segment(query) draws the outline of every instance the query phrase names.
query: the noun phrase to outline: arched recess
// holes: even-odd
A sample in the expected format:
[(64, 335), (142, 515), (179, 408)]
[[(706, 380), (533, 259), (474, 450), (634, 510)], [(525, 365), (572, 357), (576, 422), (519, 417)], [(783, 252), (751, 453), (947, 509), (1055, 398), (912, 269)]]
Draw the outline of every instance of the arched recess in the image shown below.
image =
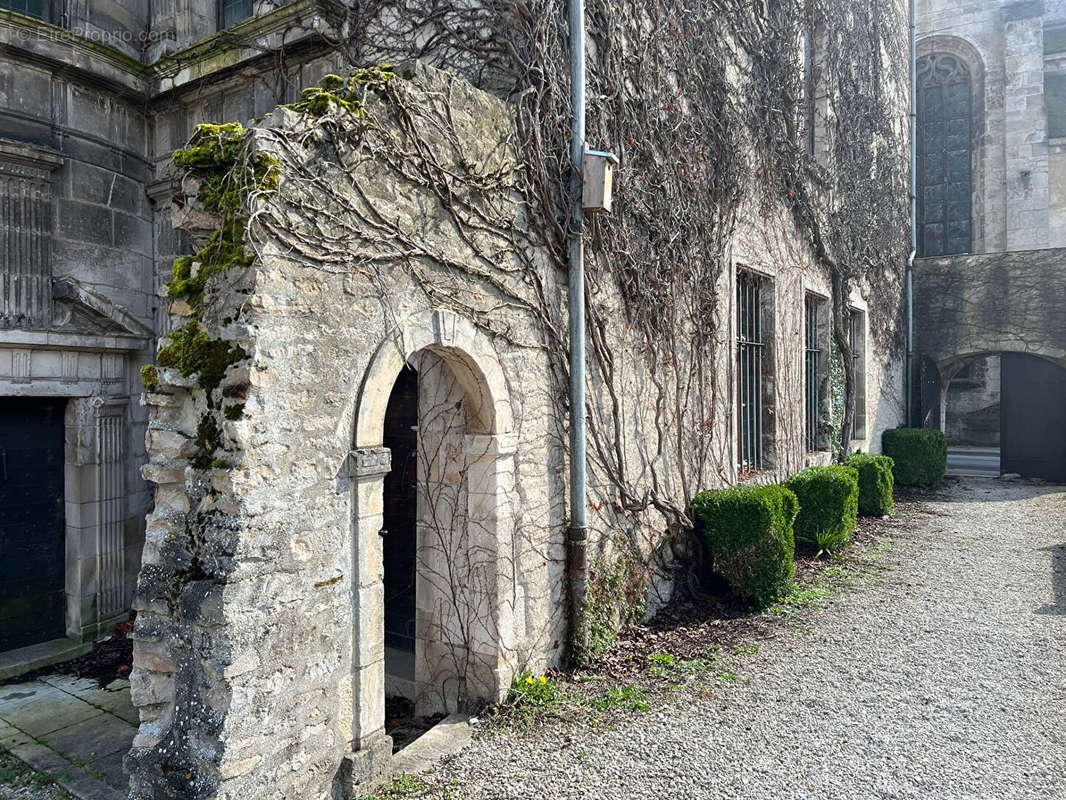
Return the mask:
[(514, 526), (511, 506), (514, 492), (514, 454), (518, 446), (507, 383), (491, 342), (472, 322), (450, 311), (437, 309), (414, 314), (379, 346), (368, 365), (357, 396), (349, 474), (352, 482), (353, 636), (352, 670), (353, 692), (353, 750), (377, 749), (384, 736), (384, 622), (382, 568), (383, 483), (390, 468), (390, 452), (382, 446), (386, 411), (392, 387), (403, 366), (416, 360), (417, 355), (426, 351), (442, 359), (463, 391), (466, 421), (463, 449), (467, 501), (466, 524), (471, 548), (483, 555), (477, 583), (491, 610), (470, 646), (470, 660), (477, 668), (462, 678), (470, 695), (492, 701), (502, 699), (514, 670), (517, 576), (514, 569)]
[[(980, 253), (985, 251), (989, 237), (986, 221), (986, 166), (989, 156), (985, 135), (987, 128), (985, 93), (986, 72), (983, 59), (975, 46), (964, 39), (954, 36), (933, 36), (922, 39), (917, 43), (918, 81), (920, 95), (923, 75), (942, 57), (945, 65), (950, 62), (965, 75), (970, 87), (970, 112), (971, 128), (969, 136), (970, 162), (970, 200), (971, 244), (968, 252)], [(923, 110), (918, 103), (918, 135), (922, 136)], [(919, 256), (934, 256), (940, 254), (919, 252)], [(924, 176), (918, 175), (920, 194)]]

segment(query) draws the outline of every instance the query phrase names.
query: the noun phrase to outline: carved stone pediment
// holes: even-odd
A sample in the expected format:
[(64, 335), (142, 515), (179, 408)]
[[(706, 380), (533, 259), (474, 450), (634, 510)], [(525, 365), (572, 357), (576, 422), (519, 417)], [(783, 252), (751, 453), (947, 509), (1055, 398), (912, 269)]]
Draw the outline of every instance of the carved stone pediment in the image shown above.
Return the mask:
[(130, 336), (147, 339), (154, 335), (153, 331), (124, 308), (115, 304), (102, 295), (84, 286), (72, 278), (66, 277), (57, 279), (53, 282), (53, 297), (55, 304), (52, 328), (57, 331), (90, 335), (111, 335)]

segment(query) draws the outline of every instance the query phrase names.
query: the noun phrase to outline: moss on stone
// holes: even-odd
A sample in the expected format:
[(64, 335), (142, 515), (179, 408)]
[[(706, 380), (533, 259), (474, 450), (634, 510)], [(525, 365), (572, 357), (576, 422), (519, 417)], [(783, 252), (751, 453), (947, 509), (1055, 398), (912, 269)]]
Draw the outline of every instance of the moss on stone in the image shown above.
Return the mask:
[(209, 412), (203, 415), (198, 423), (196, 439), (197, 453), (193, 458), (191, 463), (194, 468), (203, 469), (211, 468), (215, 460), (214, 453), (222, 446), (221, 432), (215, 419), (214, 414)]
[(598, 559), (591, 569), (582, 610), (583, 626), (587, 633), (587, 641), (575, 644), (573, 654), (575, 663), (582, 665), (616, 645), (618, 633), (640, 621), (646, 613), (646, 578), (638, 556), (623, 548), (620, 555), (612, 561)]
[(198, 373), (198, 381), (203, 388), (210, 391), (217, 387), (229, 366), (246, 357), (246, 353), (241, 347), (222, 340), (211, 339), (197, 320), (193, 320), (181, 328), (167, 335), (168, 343), (160, 349), (157, 358), (158, 366), (176, 368), (184, 378)]
[(143, 386), (147, 392), (155, 392), (158, 388), (159, 382), (158, 371), (156, 366), (152, 364), (141, 366), (140, 373)]
[(322, 116), (335, 106), (354, 114), (361, 115), (363, 96), (367, 90), (382, 91), (396, 76), (392, 65), (382, 64), (377, 66), (359, 69), (351, 73), (347, 79), (334, 74), (326, 75), (320, 82), (320, 86), (306, 88), (302, 91), (300, 101), (285, 106), (295, 111), (317, 117)]
[(238, 404), (233, 404), (229, 405), (224, 408), (224, 417), (228, 420), (237, 420), (242, 417), (245, 404), (240, 403)]

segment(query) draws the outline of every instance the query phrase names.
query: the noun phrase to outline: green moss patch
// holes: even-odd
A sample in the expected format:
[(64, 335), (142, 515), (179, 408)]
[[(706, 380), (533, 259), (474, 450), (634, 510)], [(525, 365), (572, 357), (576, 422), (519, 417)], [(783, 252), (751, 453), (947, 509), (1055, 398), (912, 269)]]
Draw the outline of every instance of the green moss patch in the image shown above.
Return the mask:
[(324, 77), (319, 87), (308, 87), (302, 91), (300, 101), (285, 106), (295, 111), (317, 117), (321, 116), (334, 108), (339, 108), (354, 114), (361, 115), (363, 99), (367, 91), (381, 91), (397, 76), (392, 66), (385, 64), (378, 66), (356, 70), (346, 78), (331, 74)]
[(184, 327), (167, 335), (168, 342), (157, 354), (158, 366), (176, 368), (184, 378), (198, 373), (198, 380), (201, 386), (209, 391), (218, 386), (228, 367), (246, 357), (247, 353), (240, 347), (221, 340), (211, 339), (197, 321), (191, 321)]

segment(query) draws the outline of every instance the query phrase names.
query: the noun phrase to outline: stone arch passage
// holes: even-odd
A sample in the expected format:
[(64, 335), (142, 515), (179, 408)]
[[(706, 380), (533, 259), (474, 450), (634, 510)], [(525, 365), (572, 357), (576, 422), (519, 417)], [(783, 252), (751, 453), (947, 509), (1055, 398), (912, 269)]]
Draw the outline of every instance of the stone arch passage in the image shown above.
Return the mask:
[[(384, 735), (385, 676), (383, 558), (382, 544), (384, 479), (392, 467), (390, 451), (384, 446), (386, 410), (398, 375), (410, 365), (451, 377), (461, 396), (463, 430), (456, 432), (463, 492), (450, 497), (461, 504), (464, 540), (448, 569), (473, 570), (468, 554), (478, 553), (477, 575), (464, 582), (474, 587), (471, 603), (488, 612), (466, 628), (462, 654), (454, 654), (454, 621), (420, 600), (416, 621), (423, 650), (416, 654), (416, 684), (446, 687), (441, 697), (425, 699), (422, 710), (434, 710), (426, 703), (441, 702), (447, 709), (464, 695), (490, 700), (500, 699), (513, 673), (517, 585), (512, 552), (514, 531), (511, 503), (514, 485), (513, 455), (517, 444), (507, 383), (490, 341), (468, 320), (449, 311), (433, 310), (413, 315), (377, 349), (367, 369), (357, 397), (350, 468), (353, 504), (353, 643), (352, 666), (353, 710), (353, 750), (380, 750)], [(463, 660), (471, 668), (450, 683), (437, 672), (420, 674), (418, 670), (444, 669)], [(425, 490), (419, 486), (420, 551), (424, 546)], [(420, 466), (420, 482), (429, 478)]]

